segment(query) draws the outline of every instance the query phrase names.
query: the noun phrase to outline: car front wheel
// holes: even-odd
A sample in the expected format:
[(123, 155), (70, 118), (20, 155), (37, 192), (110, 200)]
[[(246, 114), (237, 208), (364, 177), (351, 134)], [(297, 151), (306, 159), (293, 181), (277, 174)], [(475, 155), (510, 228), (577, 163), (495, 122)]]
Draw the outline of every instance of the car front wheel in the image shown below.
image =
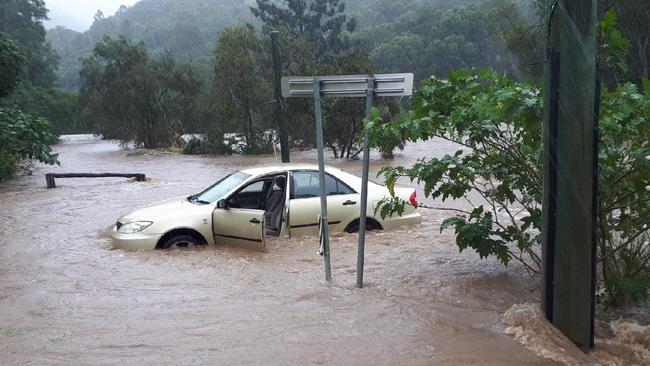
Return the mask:
[(167, 240), (160, 248), (164, 249), (192, 248), (200, 243), (193, 237), (189, 235), (176, 235)]

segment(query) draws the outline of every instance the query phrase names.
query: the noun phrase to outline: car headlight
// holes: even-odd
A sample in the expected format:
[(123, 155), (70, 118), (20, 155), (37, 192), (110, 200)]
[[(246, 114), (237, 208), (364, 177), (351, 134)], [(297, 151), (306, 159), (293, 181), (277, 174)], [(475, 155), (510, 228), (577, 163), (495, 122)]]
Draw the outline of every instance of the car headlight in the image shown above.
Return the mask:
[(147, 221), (135, 221), (137, 222), (133, 222), (126, 224), (122, 225), (117, 231), (120, 233), (129, 234), (136, 233), (141, 231), (153, 224), (153, 222)]

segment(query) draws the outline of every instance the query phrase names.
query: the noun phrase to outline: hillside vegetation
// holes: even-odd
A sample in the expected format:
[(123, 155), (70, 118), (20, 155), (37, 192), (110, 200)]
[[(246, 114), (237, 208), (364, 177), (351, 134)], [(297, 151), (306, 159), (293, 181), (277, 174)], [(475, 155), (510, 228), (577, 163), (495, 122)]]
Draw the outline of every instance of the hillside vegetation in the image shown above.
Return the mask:
[[(495, 47), (499, 52), (497, 58), (504, 58), (506, 65), (504, 69), (511, 70), (510, 60), (505, 53), (505, 45), (499, 35), (499, 26), (484, 27), (490, 22), (499, 23), (490, 7), (479, 7), (487, 0), (356, 0), (345, 2), (345, 13), (349, 19), (355, 19), (356, 29), (360, 34), (351, 35), (363, 49), (372, 53), (373, 61), (382, 70), (395, 70), (397, 65), (402, 65), (401, 70), (414, 71), (423, 77), (435, 71), (443, 73), (452, 68), (462, 66), (473, 66), (480, 67), (493, 64), (495, 56), (486, 60), (478, 49), (478, 40), (486, 51)], [(220, 32), (228, 27), (252, 24), (260, 31), (260, 22), (251, 14), (250, 7), (255, 7), (255, 0), (143, 0), (130, 7), (123, 6), (113, 15), (97, 13), (90, 29), (82, 33), (59, 26), (47, 31), (47, 39), (60, 58), (56, 86), (68, 90), (77, 90), (80, 86), (79, 71), (81, 67), (80, 59), (90, 55), (95, 44), (106, 35), (144, 42), (147, 49), (154, 54), (169, 52), (179, 61), (194, 63), (206, 77), (212, 76), (211, 55)], [(413, 60), (406, 59), (429, 41), (436, 43)], [(446, 64), (442, 69), (423, 65), (433, 54), (437, 65)], [(450, 10), (464, 5), (475, 5), (470, 9)], [(449, 24), (453, 22), (453, 27), (445, 29)], [(452, 49), (452, 55), (444, 55)], [(485, 41), (486, 33), (491, 34)], [(476, 20), (483, 24), (473, 24)], [(417, 70), (407, 69), (414, 66)], [(375, 33), (379, 36), (368, 36)], [(440, 60), (441, 55), (447, 58)]]
[(63, 89), (75, 90), (79, 88), (79, 71), (81, 67), (80, 58), (91, 55), (94, 45), (106, 35), (115, 37), (123, 36), (129, 39), (144, 42), (146, 48), (156, 55), (167, 51), (178, 60), (186, 62), (191, 61), (199, 65), (206, 73), (210, 68), (210, 57), (219, 33), (225, 28), (255, 21), (249, 9), (250, 1), (240, 0), (143, 0), (130, 7), (123, 6), (113, 15), (106, 15), (99, 12), (95, 15), (94, 22), (88, 31), (81, 33), (58, 26), (48, 31), (47, 39), (60, 57), (57, 85)]

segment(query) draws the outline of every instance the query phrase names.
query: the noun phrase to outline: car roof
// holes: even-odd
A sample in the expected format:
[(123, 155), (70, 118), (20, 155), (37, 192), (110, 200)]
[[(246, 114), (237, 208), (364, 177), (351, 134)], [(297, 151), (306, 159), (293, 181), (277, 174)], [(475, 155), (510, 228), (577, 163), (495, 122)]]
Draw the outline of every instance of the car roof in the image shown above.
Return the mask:
[[(251, 175), (255, 176), (290, 170), (292, 171), (301, 170), (318, 170), (319, 168), (317, 164), (301, 163), (272, 163), (274, 164), (261, 165), (250, 167), (245, 169), (241, 169), (240, 172)], [(325, 166), (325, 171), (330, 172), (334, 172), (341, 171), (341, 169), (326, 165)]]

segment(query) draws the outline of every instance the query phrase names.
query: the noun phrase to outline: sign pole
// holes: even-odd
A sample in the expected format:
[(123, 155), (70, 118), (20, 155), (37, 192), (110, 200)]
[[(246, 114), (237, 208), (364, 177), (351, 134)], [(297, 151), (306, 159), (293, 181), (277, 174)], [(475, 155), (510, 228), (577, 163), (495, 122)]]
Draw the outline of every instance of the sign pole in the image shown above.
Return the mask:
[[(364, 256), (365, 248), (365, 238), (367, 218), (367, 197), (369, 173), (369, 141), (368, 132), (366, 131), (364, 136), (362, 184), (361, 191), (360, 217), (359, 224), (358, 252), (357, 261), (357, 276), (356, 285), (359, 289), (363, 287)], [(374, 96), (375, 82), (372, 76), (367, 79), (366, 113), (366, 119), (370, 119)]]
[(319, 175), (320, 200), (321, 206), (321, 214), (319, 222), (321, 230), (322, 249), (324, 258), (325, 274), (326, 281), (331, 281), (332, 277), (331, 275), (330, 258), (329, 238), (327, 212), (327, 199), (325, 183), (324, 160), (324, 150), (322, 116), (321, 105), (321, 79), (314, 78), (313, 86), (314, 104), (316, 127), (316, 134), (318, 155)]
[[(329, 233), (327, 210), (327, 199), (325, 182), (323, 128), (322, 119), (321, 99), (325, 97), (366, 98), (366, 117), (370, 118), (374, 99), (384, 97), (411, 96), (413, 88), (413, 73), (403, 73), (401, 74), (344, 75), (316, 76), (287, 76), (281, 78), (281, 88), (282, 96), (286, 98), (306, 97), (313, 97), (316, 126), (316, 134), (319, 164), (319, 185), (321, 204), (321, 214), (319, 218), (320, 238), (320, 247), (318, 253), (324, 256), (325, 272), (327, 281), (331, 280)], [(367, 133), (364, 138), (364, 150), (361, 201), (359, 224), (359, 239), (357, 263), (357, 286), (361, 289), (363, 282), (365, 235), (367, 219), (367, 202), (369, 159), (369, 143)]]

